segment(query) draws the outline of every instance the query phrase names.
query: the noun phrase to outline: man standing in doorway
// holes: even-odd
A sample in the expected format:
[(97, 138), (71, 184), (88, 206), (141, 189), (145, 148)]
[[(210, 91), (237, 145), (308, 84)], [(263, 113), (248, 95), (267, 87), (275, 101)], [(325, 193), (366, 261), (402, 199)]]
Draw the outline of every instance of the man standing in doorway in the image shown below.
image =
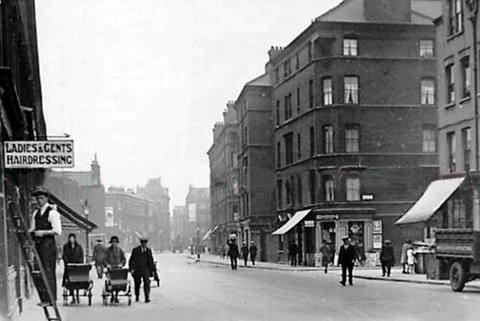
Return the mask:
[(139, 301), (140, 287), (143, 279), (143, 284), (145, 299), (145, 303), (150, 302), (150, 277), (155, 270), (155, 265), (151, 249), (147, 247), (148, 240), (144, 235), (140, 239), (141, 244), (132, 250), (131, 256), (129, 260), (129, 268), (131, 272), (134, 279), (134, 285), (135, 299), (137, 303)]
[(296, 267), (297, 265), (297, 258), (298, 248), (297, 244), (293, 241), (289, 244), (288, 252), (289, 251), (290, 262), (292, 267)]
[(30, 232), (32, 233), (35, 243), (35, 248), (38, 253), (46, 275), (53, 297), (49, 299), (41, 296), (40, 298), (44, 304), (52, 304), (51, 300), (55, 301), (57, 296), (56, 271), (57, 247), (55, 239), (55, 236), (60, 235), (62, 231), (60, 215), (54, 208), (50, 206), (49, 201), (50, 195), (48, 191), (42, 188), (38, 188), (31, 194), (36, 200), (38, 208), (34, 212), (31, 221), (31, 225)]
[(338, 262), (342, 267), (342, 279), (340, 282), (344, 287), (346, 284), (346, 275), (348, 270), (349, 285), (353, 285), (353, 270), (356, 257), (356, 252), (354, 246), (350, 245), (350, 240), (348, 236), (344, 236), (342, 239), (344, 243), (340, 248)]

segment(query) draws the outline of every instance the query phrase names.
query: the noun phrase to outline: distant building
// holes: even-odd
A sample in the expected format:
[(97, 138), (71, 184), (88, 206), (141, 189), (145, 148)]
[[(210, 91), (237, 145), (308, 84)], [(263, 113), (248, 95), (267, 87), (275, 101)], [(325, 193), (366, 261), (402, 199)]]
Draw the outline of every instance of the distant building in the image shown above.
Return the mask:
[(241, 234), (240, 217), (239, 169), (238, 157), (239, 149), (239, 135), (237, 113), (234, 107), (236, 103), (232, 101), (227, 103), (227, 108), (223, 114), (223, 122), (216, 123), (213, 129), (213, 144), (207, 153), (209, 157), (210, 167), (211, 228), (217, 230), (210, 237), (210, 245), (217, 250), (219, 246), (223, 246), (230, 234)]
[[(197, 246), (199, 242), (202, 247), (208, 244), (202, 240), (202, 239), (207, 232), (211, 229), (210, 204), (210, 193), (208, 188), (197, 188), (190, 185), (186, 200), (186, 208), (188, 219), (188, 229), (185, 238), (189, 245)], [(200, 240), (197, 239), (199, 235)]]
[(185, 206), (180, 206), (176, 205), (173, 209), (172, 224), (172, 247), (174, 251), (181, 251), (190, 245), (189, 240), (186, 239), (189, 229), (189, 223), (187, 207)]

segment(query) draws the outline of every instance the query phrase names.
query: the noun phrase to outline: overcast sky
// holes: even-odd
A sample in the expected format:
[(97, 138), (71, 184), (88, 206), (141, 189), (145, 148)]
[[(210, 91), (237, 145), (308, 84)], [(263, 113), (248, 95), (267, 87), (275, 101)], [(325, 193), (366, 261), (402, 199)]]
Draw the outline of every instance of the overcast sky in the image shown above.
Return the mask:
[(49, 134), (54, 135), (69, 133), (75, 141), (76, 170), (88, 170), (94, 154), (98, 154), (105, 186), (118, 186), (133, 187), (146, 184), (148, 178), (161, 177), (163, 184), (170, 188), (171, 205), (184, 204), (189, 184), (198, 187), (209, 187), (209, 163), (206, 153), (212, 143), (212, 128), (215, 122), (220, 121), (227, 101), (236, 99), (245, 83), (263, 73), (269, 46), (285, 46), (310, 24), (311, 20), (338, 4), (339, 0), (104, 0), (37, 0), (37, 22), (44, 108)]

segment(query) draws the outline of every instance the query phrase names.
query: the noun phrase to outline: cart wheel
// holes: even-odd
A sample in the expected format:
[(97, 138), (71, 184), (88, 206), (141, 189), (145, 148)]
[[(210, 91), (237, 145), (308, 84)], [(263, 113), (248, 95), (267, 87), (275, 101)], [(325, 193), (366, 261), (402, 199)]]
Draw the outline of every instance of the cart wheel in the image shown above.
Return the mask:
[(450, 281), (452, 290), (456, 292), (461, 292), (463, 289), (467, 280), (467, 272), (464, 267), (460, 262), (456, 261), (452, 265), (450, 269)]

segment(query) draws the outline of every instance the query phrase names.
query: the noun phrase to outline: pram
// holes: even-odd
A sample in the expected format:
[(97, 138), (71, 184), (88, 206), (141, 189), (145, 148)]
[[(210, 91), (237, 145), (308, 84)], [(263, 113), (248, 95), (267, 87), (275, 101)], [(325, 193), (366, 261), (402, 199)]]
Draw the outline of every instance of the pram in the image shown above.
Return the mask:
[(88, 297), (88, 305), (91, 305), (92, 299), (92, 294), (93, 282), (94, 281), (90, 280), (89, 273), (91, 269), (91, 264), (76, 264), (70, 263), (66, 265), (66, 275), (64, 280), (63, 295), (63, 301), (64, 305), (68, 305), (68, 299), (72, 290), (74, 294), (73, 299), (75, 299), (77, 303), (79, 303), (80, 295), (80, 291), (83, 290), (82, 296)]
[(117, 296), (126, 296), (128, 299), (128, 305), (131, 305), (131, 283), (128, 279), (128, 269), (120, 268), (107, 268), (105, 274), (106, 278), (104, 286), (102, 291), (103, 305), (107, 305), (109, 297), (114, 298), (115, 292), (119, 292)]

